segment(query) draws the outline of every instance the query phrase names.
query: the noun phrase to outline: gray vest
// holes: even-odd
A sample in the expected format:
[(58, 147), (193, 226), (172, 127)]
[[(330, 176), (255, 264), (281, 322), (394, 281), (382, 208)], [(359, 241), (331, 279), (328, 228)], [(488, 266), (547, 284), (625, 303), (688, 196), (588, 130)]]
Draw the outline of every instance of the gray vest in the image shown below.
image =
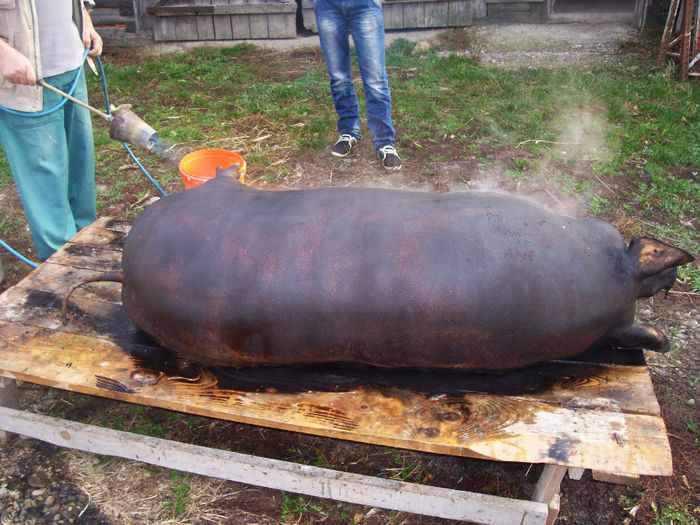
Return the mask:
[[(27, 57), (34, 68), (37, 78), (41, 78), (42, 74), (40, 57), (38, 27), (35, 3), (31, 0), (0, 0), (0, 37), (12, 47)], [(26, 86), (7, 82), (0, 74), (0, 105), (19, 111), (35, 112), (42, 110), (42, 89), (38, 86)], [(82, 4), (81, 0), (72, 0), (73, 6), (73, 19), (82, 36), (83, 19)]]

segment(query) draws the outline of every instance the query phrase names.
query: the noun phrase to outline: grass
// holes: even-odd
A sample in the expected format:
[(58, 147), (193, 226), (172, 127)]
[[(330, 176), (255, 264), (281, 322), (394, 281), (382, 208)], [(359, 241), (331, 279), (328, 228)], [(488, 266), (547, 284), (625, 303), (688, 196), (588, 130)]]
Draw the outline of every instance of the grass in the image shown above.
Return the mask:
[(675, 525), (697, 525), (698, 522), (689, 509), (684, 508), (682, 505), (674, 504), (659, 507), (656, 503), (652, 502), (651, 505), (655, 516), (654, 517), (653, 525), (664, 525), (668, 524)]
[[(550, 152), (570, 123), (585, 111), (606, 146), (589, 154), (590, 167), (596, 174), (614, 178), (625, 172), (638, 181), (630, 203), (644, 214), (662, 211), (670, 220), (654, 228), (655, 235), (677, 240), (682, 248), (697, 252), (700, 248), (696, 217), (700, 204), (700, 186), (697, 175), (700, 161), (700, 92), (695, 82), (679, 83), (672, 72), (655, 70), (651, 65), (631, 58), (610, 66), (554, 70), (532, 69), (514, 72), (485, 67), (470, 59), (456, 55), (440, 56), (435, 50), (422, 55), (412, 55), (414, 44), (399, 38), (386, 53), (391, 82), (394, 117), (400, 129), (399, 146), (419, 156), (424, 145), (439, 137), (454, 137), (466, 155), (487, 144), (489, 150), (522, 149), (529, 158), (514, 158), (508, 177), (527, 177)], [(282, 160), (325, 148), (334, 135), (335, 121), (323, 60), (316, 56), (293, 74), (281, 54), (264, 51), (247, 43), (219, 49), (201, 49), (125, 65), (114, 65), (106, 58), (105, 71), (112, 103), (132, 102), (136, 113), (157, 130), (164, 141), (195, 145), (223, 141), (239, 136), (249, 164), (260, 168), (266, 181), (283, 180), (291, 171)], [(101, 122), (95, 124), (98, 182), (119, 179), (100, 192), (98, 205), (101, 212), (123, 201), (140, 174), (119, 177), (120, 166), (128, 162)], [(592, 214), (610, 212), (610, 207), (597, 193), (598, 183), (579, 188), (576, 181), (565, 180), (566, 165), (553, 176), (572, 194), (586, 194)], [(160, 159), (142, 155), (140, 160), (161, 179), (172, 180), (178, 175)], [(101, 80), (90, 75), (92, 105), (101, 105)], [(0, 188), (12, 183), (6, 160), (0, 155)], [(11, 220), (2, 233), (18, 229), (19, 221)], [(697, 289), (698, 276), (695, 268), (688, 277)], [(141, 210), (137, 207), (126, 214), (130, 219)], [(251, 142), (265, 136), (273, 137), (259, 142)]]
[(316, 498), (312, 498), (298, 494), (293, 494), (282, 491), (281, 518), (284, 523), (298, 523), (302, 521), (302, 516), (306, 516), (308, 521), (303, 521), (312, 523), (326, 521), (332, 516), (337, 523), (346, 523), (353, 524), (357, 522), (351, 514), (359, 506)]

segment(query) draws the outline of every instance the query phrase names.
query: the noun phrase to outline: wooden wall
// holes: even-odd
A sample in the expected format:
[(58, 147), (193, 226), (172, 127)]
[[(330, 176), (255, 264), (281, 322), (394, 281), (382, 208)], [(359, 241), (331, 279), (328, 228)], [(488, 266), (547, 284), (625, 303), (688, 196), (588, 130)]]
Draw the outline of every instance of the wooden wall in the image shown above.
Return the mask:
[(297, 5), (295, 0), (274, 1), (256, 0), (249, 1), (243, 0), (172, 0), (167, 2), (157, 2), (146, 9), (147, 14), (152, 15), (153, 33), (155, 41), (187, 41), (292, 38), (296, 36), (296, 15)]
[[(457, 27), (472, 25), (475, 15), (476, 7), (479, 0), (389, 0), (383, 2), (385, 29), (409, 29), (424, 28)], [(317, 32), (312, 0), (302, 0), (302, 12), (304, 27), (309, 30)]]
[[(190, 41), (293, 38), (297, 36), (297, 0), (97, 0), (93, 17), (104, 25), (120, 25), (122, 31), (152, 36), (157, 41)], [(542, 22), (547, 20), (546, 0), (383, 0), (385, 27), (390, 30), (470, 26), (475, 23)], [(304, 28), (313, 32), (317, 31), (312, 0), (301, 0), (301, 16)]]

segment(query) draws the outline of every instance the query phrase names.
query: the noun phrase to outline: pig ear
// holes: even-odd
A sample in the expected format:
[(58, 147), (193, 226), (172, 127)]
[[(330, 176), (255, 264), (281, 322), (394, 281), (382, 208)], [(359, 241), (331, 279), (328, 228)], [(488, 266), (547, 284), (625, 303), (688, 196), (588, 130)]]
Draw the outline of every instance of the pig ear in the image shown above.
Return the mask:
[(642, 278), (657, 274), (667, 269), (685, 264), (694, 260), (694, 257), (689, 253), (683, 250), (669, 245), (653, 238), (633, 238), (628, 248), (628, 253), (636, 265), (637, 271), (637, 277)]

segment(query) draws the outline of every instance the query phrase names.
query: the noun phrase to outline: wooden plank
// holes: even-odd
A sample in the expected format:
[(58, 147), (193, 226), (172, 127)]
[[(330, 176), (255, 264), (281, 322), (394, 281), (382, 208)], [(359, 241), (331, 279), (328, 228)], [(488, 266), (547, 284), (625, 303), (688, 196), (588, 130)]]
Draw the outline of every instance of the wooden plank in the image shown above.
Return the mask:
[[(5, 407), (13, 409), (19, 409), (19, 397), (15, 380), (3, 377), (0, 377), (0, 407)], [(10, 436), (10, 433), (0, 429), (0, 445), (5, 444)]]
[(153, 23), (153, 33), (155, 41), (163, 41), (168, 40), (168, 30), (171, 20), (167, 20), (160, 18), (154, 18)]
[[(62, 298), (69, 289), (85, 277), (99, 275), (100, 271), (70, 268), (65, 266), (48, 263), (41, 266), (36, 271), (34, 279), (20, 283), (15, 288), (42, 292)], [(77, 289), (74, 295), (79, 297), (84, 296), (92, 297), (96, 300), (119, 303), (121, 299), (121, 287), (118, 283), (102, 282), (96, 282)]]
[(116, 249), (122, 249), (125, 238), (131, 227), (130, 223), (121, 220), (106, 218), (100, 218), (87, 228), (84, 228), (71, 239), (70, 243), (87, 244)]
[[(215, 39), (214, 21), (212, 15), (199, 15), (195, 17), (197, 40), (203, 41)], [(206, 5), (208, 6), (212, 5), (212, 0), (194, 0), (194, 5)]]
[(311, 0), (302, 0), (302, 15), (304, 28), (315, 33), (318, 33), (316, 21), (315, 14)]
[(177, 18), (163, 19), (156, 18), (154, 21), (154, 36), (161, 41), (173, 41), (178, 40), (177, 25)]
[(561, 497), (558, 492), (548, 506), (548, 515), (544, 525), (554, 525), (560, 510), (561, 501)]
[(247, 15), (231, 15), (231, 22), (234, 38), (243, 39), (251, 38), (250, 17)]
[(258, 38), (262, 39), (269, 38), (268, 22), (268, 18), (266, 14), (249, 14), (250, 38), (256, 39)]
[(425, 3), (425, 27), (447, 27), (449, 24), (449, 2), (444, 1), (442, 2), (433, 2)]
[(552, 465), (545, 465), (543, 472), (536, 485), (532, 498), (534, 501), (538, 501), (546, 503), (548, 507), (548, 515), (546, 521), (546, 525), (551, 525), (554, 523), (559, 511), (560, 505), (560, 500), (559, 493), (561, 481), (567, 470), (567, 467)]
[(510, 13), (529, 13), (531, 8), (530, 2), (489, 2), (488, 5), (489, 13), (493, 12)]
[(231, 23), (231, 15), (217, 15), (213, 17), (214, 30), (215, 36), (217, 40), (229, 40), (234, 38), (234, 35)]
[(223, 5), (205, 6), (189, 5), (180, 7), (168, 6), (150, 8), (146, 11), (159, 18), (171, 17), (182, 18), (201, 16), (245, 14), (278, 13), (294, 13), (296, 10), (296, 2), (270, 2), (268, 3), (252, 3)]
[(692, 36), (692, 27), (693, 23), (692, 16), (693, 7), (695, 0), (684, 0), (682, 6), (681, 33), (680, 62), (680, 79), (684, 81), (688, 79), (689, 63), (690, 59)]
[(272, 13), (267, 15), (268, 29), (268, 38), (292, 38), (296, 36), (296, 15), (287, 13), (279, 14)]
[(482, 394), (465, 394), (457, 396), (436, 396), (399, 388), (376, 389), (363, 387), (345, 392), (243, 392), (230, 389), (210, 371), (202, 370), (188, 379), (171, 363), (171, 374), (143, 366), (142, 352), (149, 351), (141, 345), (118, 345), (108, 340), (2, 322), (0, 326), (0, 375), (65, 389), (194, 414), (331, 437), (424, 451), (505, 461), (558, 464), (586, 468), (596, 464), (626, 474), (668, 475), (671, 471), (670, 451), (661, 417), (555, 406), (547, 403)]
[(175, 25), (175, 30), (176, 40), (181, 41), (193, 41), (198, 40), (196, 24), (196, 18), (193, 14), (192, 16), (180, 16), (174, 17)]
[(449, 26), (460, 26), (471, 25), (473, 22), (473, 7), (471, 1), (460, 0), (449, 1)]
[(673, 28), (675, 25), (678, 14), (678, 8), (680, 4), (680, 0), (671, 0), (671, 4), (669, 7), (663, 34), (661, 38), (661, 45), (659, 48), (659, 55), (656, 62), (656, 67), (663, 67), (667, 55), (669, 50), (672, 46), (670, 43), (673, 32)]
[(582, 477), (585, 471), (585, 469), (581, 468), (568, 468), (568, 475), (570, 479), (575, 480), (580, 480)]
[(544, 524), (548, 509), (544, 503), (518, 500), (384, 479), (208, 448), (82, 424), (0, 407), (0, 426), (6, 430), (42, 440), (60, 446), (82, 450), (97, 454), (123, 457), (181, 471), (314, 496), (449, 519), (473, 521), (486, 524)]
[(564, 467), (553, 465), (545, 465), (543, 472), (539, 479), (532, 496), (532, 500), (548, 503), (552, 501), (556, 494), (558, 494), (561, 481), (567, 469)]
[(473, 12), (473, 17), (476, 19), (485, 19), (487, 16), (487, 8), (485, 0), (472, 0)]
[(88, 336), (104, 338), (116, 342), (135, 343), (142, 338), (119, 302), (108, 302), (90, 292), (73, 296), (67, 309), (66, 323), (64, 326), (61, 310), (63, 296), (24, 288), (12, 288), (0, 296), (0, 317), (3, 321)]
[(86, 270), (98, 272), (112, 272), (121, 270), (121, 250), (87, 244), (67, 243), (56, 253), (50, 264), (61, 265), (77, 270)]
[(408, 3), (403, 5), (403, 22), (404, 28), (414, 28), (425, 27), (425, 2), (416, 2), (414, 3)]
[(399, 3), (398, 4), (392, 3), (383, 3), (383, 14), (385, 29), (400, 29), (404, 28), (403, 11), (403, 5)]
[[(384, 23), (386, 29), (394, 29), (428, 27), (443, 27), (472, 25), (475, 14), (473, 0), (457, 0), (452, 2), (445, 0), (426, 0), (422, 1), (410, 0), (393, 0), (383, 4)], [(302, 5), (303, 22), (306, 29), (317, 32), (316, 21), (311, 0), (303, 0)], [(482, 19), (486, 16), (486, 9), (484, 3)], [(450, 10), (453, 14), (450, 19)]]
[(632, 485), (639, 481), (639, 475), (624, 475), (616, 473), (597, 470), (593, 470), (592, 475), (593, 479), (604, 482), (616, 484)]

